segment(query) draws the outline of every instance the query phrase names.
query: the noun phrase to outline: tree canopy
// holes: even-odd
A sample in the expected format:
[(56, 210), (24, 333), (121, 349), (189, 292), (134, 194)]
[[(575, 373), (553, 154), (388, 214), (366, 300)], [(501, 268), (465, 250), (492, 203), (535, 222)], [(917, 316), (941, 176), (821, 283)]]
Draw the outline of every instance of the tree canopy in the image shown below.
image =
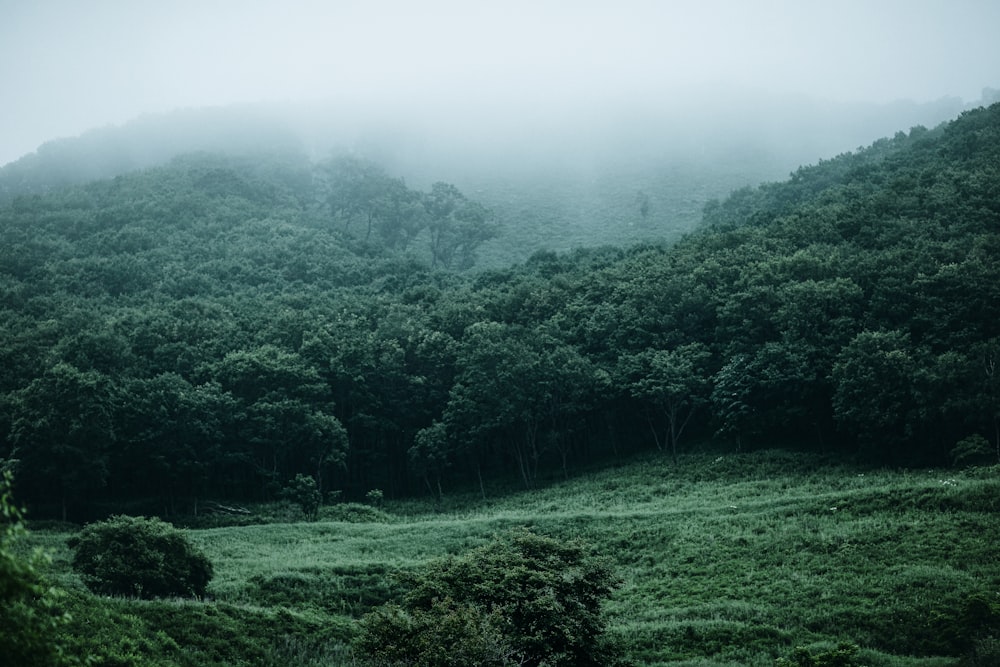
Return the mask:
[(312, 164), (304, 157), (188, 155), (160, 167), (48, 192), (16, 195), (0, 207), (0, 456), (16, 467), (21, 495), (41, 513), (82, 521), (125, 503), (141, 502), (160, 515), (195, 510), (200, 498), (276, 499), (303, 474), (313, 477), (319, 491), (357, 499), (376, 487), (391, 495), (483, 484), (484, 477), (503, 476), (533, 487), (540, 478), (632, 451), (660, 448), (675, 455), (702, 438), (740, 445), (793, 443), (907, 466), (961, 460), (952, 449), (977, 435), (998, 452), (1000, 397), (995, 369), (1000, 341), (1000, 105), (970, 111), (937, 129), (916, 128), (794, 172), (787, 181), (741, 190), (705, 208), (703, 226), (674, 244), (537, 253), (521, 265), (483, 270), (475, 263), (498, 229), (491, 212), (446, 182), (416, 191), (375, 163), (347, 156)]

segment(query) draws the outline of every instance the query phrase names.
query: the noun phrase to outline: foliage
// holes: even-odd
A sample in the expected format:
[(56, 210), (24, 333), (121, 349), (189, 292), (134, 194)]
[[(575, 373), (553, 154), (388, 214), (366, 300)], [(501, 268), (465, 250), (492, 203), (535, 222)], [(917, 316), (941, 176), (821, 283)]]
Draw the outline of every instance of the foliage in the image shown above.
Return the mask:
[(384, 498), (384, 492), (380, 489), (370, 489), (365, 495), (367, 503), (376, 508), (381, 508)]
[(986, 438), (979, 434), (974, 434), (957, 442), (951, 451), (952, 463), (957, 466), (998, 463), (995, 452)]
[(7, 664), (29, 667), (64, 664), (64, 646), (58, 638), (59, 631), (71, 618), (60, 606), (63, 593), (46, 582), (41, 571), (46, 562), (45, 556), (37, 551), (26, 556), (19, 552), (17, 543), (26, 537), (22, 511), (14, 504), (11, 493), (12, 476), (6, 469), (0, 477), (0, 653)]
[(429, 609), (405, 609), (393, 604), (383, 606), (363, 618), (361, 633), (355, 648), (372, 665), (418, 664), (430, 667), (448, 667), (501, 666), (523, 664), (501, 630), (503, 623), (498, 612), (484, 612), (481, 608), (471, 604), (459, 604), (448, 598), (441, 600), (434, 600)]
[[(0, 449), (34, 515), (84, 521), (130, 507), (174, 517), (198, 513), (209, 498), (271, 508), (283, 486), (301, 484), (308, 514), (318, 493), (347, 500), (314, 510), (324, 522), (220, 527), (188, 534), (218, 563), (218, 605), (97, 598), (80, 589), (71, 571), (69, 651), (114, 664), (286, 664), (339, 660), (355, 616), (395, 599), (368, 618), (371, 655), (420, 651), (427, 662), (444, 660), (439, 644), (451, 641), (457, 661), (537, 660), (543, 644), (552, 662), (587, 662), (605, 646), (578, 643), (602, 627), (637, 660), (762, 664), (801, 646), (828, 648), (845, 636), (888, 664), (920, 664), (938, 655), (985, 664), (996, 656), (996, 469), (968, 465), (995, 461), (1000, 448), (1000, 235), (1000, 104), (930, 130), (918, 128), (798, 170), (783, 182), (745, 188), (704, 210), (704, 227), (673, 244), (537, 252), (523, 264), (483, 271), (478, 256), (495, 251), (500, 218), (447, 182), (417, 192), (376, 164), (352, 157), (312, 163), (300, 155), (243, 159), (203, 154), (107, 180), (6, 198), (0, 208)], [(58, 627), (61, 612), (23, 543), (3, 534), (3, 571), (23, 583), (9, 618), (39, 637)], [(137, 577), (169, 574), (152, 551), (123, 540), (90, 555), (130, 554), (100, 560), (118, 595), (145, 595), (155, 588)], [(671, 211), (659, 190), (627, 183), (619, 211), (601, 210), (608, 230), (623, 217), (650, 231)], [(585, 539), (628, 575), (618, 596), (573, 546), (530, 533), (476, 547), (495, 532), (525, 524), (558, 538)], [(494, 202), (507, 199), (530, 224), (589, 207), (587, 192), (571, 201), (483, 190)], [(660, 446), (685, 464), (671, 467), (653, 456), (626, 470), (605, 465)], [(165, 595), (202, 595), (212, 568), (198, 559), (199, 581)], [(381, 581), (399, 570), (415, 572), (408, 595)], [(785, 660), (858, 660), (837, 650)], [(590, 584), (596, 604), (563, 609)], [(574, 240), (548, 228), (541, 234), (567, 248)], [(792, 455), (792, 447), (809, 447), (823, 456)], [(507, 494), (517, 478), (532, 494)], [(292, 521), (286, 502), (271, 517)], [(45, 541), (57, 532), (35, 531), (27, 539)]]
[[(618, 584), (608, 564), (588, 556), (580, 543), (565, 543), (521, 529), (461, 556), (433, 563), (415, 577), (410, 591), (405, 596), (405, 608), (388, 607), (365, 618), (359, 646), (381, 661), (447, 665), (449, 658), (459, 661), (452, 664), (476, 664), (479, 659), (489, 664), (558, 665), (608, 665), (609, 647), (603, 635), (605, 622), (601, 615), (601, 603)], [(446, 648), (456, 645), (458, 653), (450, 657)]]
[(987, 636), (977, 641), (969, 655), (965, 657), (962, 663), (963, 667), (989, 667), (1000, 664), (1000, 640), (993, 636)]
[(705, 368), (712, 355), (704, 344), (693, 343), (670, 350), (647, 350), (630, 360), (636, 369), (625, 372), (636, 379), (629, 385), (633, 396), (652, 405), (655, 412), (664, 416), (667, 422), (666, 437), (661, 439), (657, 434), (657, 428), (650, 419), (654, 438), (658, 444), (663, 440), (676, 463), (678, 452), (678, 443), (686, 427), (698, 408), (707, 401), (709, 380)]
[[(446, 182), (418, 192), (381, 166), (354, 155), (313, 162), (296, 155), (239, 158), (208, 154), (186, 156), (161, 167), (9, 200), (0, 205), (0, 365), (0, 455), (13, 462), (34, 515), (84, 521), (135, 508), (173, 518), (197, 513), (206, 499), (267, 503), (300, 474), (313, 477), (320, 492), (357, 503), (371, 488), (383, 489), (386, 500), (427, 492), (439, 499), (473, 485), (480, 493), (515, 476), (529, 489), (635, 452), (658, 448), (679, 457), (688, 447), (721, 445), (731, 451), (790, 443), (862, 457), (873, 463), (910, 466), (949, 464), (955, 444), (978, 432), (1000, 452), (1000, 389), (998, 384), (1000, 211), (1000, 105), (973, 110), (936, 129), (918, 128), (800, 169), (784, 181), (738, 191), (704, 211), (704, 226), (675, 243), (537, 252), (522, 264), (484, 271), (476, 258), (500, 240), (499, 217)], [(646, 228), (667, 210), (657, 192), (637, 182), (624, 189), (620, 217), (643, 217), (636, 191), (649, 194)]]
[(66, 521), (70, 502), (79, 501), (82, 496), (102, 487), (108, 477), (108, 460), (107, 445), (113, 438), (113, 406), (116, 392), (110, 378), (96, 370), (81, 370), (65, 362), (59, 362), (18, 392), (12, 409), (10, 437), (24, 482), (36, 489), (43, 489), (60, 503), (62, 519)]
[(285, 491), (287, 497), (299, 506), (305, 516), (310, 520), (316, 520), (322, 500), (322, 496), (313, 477), (299, 473)]
[(776, 664), (780, 667), (863, 667), (857, 655), (859, 649), (855, 644), (841, 643), (835, 649), (814, 654), (802, 647), (797, 647), (791, 658), (779, 658)]
[(97, 594), (131, 596), (143, 598), (188, 597), (204, 597), (207, 586), (213, 575), (213, 567), (205, 555), (181, 532), (159, 519), (119, 515), (104, 521), (89, 524), (68, 542), (74, 550), (73, 566), (90, 589)]

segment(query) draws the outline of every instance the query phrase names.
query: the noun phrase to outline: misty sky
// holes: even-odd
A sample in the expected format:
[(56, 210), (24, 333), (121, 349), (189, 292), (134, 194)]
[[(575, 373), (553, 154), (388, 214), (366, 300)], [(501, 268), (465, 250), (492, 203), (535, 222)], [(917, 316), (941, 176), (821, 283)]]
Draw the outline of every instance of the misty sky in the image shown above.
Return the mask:
[(742, 88), (801, 93), (844, 102), (932, 101), (948, 95), (975, 102), (984, 86), (1000, 87), (1000, 0), (618, 0), (366, 1), (142, 0), (0, 0), (0, 166), (30, 151), (47, 140), (175, 108), (265, 101), (334, 100), (394, 113), (417, 109), (467, 109), (469, 114), (505, 114), (508, 123), (520, 113), (583, 108), (612, 100), (669, 98), (671, 91), (696, 86), (719, 90)]

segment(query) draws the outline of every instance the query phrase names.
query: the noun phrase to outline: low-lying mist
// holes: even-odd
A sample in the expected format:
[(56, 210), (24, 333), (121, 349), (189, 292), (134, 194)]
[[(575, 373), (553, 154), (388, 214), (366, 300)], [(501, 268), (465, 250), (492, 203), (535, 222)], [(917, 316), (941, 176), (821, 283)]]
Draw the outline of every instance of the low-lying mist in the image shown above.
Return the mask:
[[(698, 224), (705, 203), (739, 188), (782, 179), (798, 167), (843, 153), (918, 125), (932, 127), (959, 114), (967, 105), (957, 98), (943, 98), (933, 103), (851, 104), (737, 88), (701, 86), (613, 98), (582, 94), (554, 100), (542, 97), (502, 98), (452, 96), (439, 102), (427, 97), (359, 101), (355, 99), (183, 109), (164, 114), (145, 115), (122, 125), (94, 129), (77, 138), (56, 140), (0, 169), (0, 199), (114, 175), (167, 162), (176, 155), (198, 151), (246, 154), (285, 152), (317, 163), (333, 154), (351, 154), (376, 163), (414, 188), (425, 189), (435, 182), (449, 182), (493, 210), (503, 230), (495, 245), (520, 249), (505, 258), (516, 262), (541, 249), (562, 251), (585, 245), (670, 241)], [(521, 239), (519, 228), (545, 229), (547, 238)], [(987, 88), (983, 101), (996, 94)]]

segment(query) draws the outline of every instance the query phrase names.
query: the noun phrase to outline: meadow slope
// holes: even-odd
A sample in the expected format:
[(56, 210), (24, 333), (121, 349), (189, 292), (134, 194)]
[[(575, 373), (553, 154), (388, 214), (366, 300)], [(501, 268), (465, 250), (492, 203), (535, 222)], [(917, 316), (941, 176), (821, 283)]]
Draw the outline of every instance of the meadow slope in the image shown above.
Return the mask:
[[(998, 630), (996, 610), (1000, 583), (995, 547), (1000, 540), (1000, 471), (995, 467), (962, 470), (894, 470), (865, 468), (812, 455), (769, 451), (753, 453), (687, 455), (677, 464), (652, 456), (565, 481), (555, 480), (532, 492), (447, 496), (443, 503), (398, 500), (377, 508), (342, 504), (324, 507), (317, 523), (298, 522), (292, 508), (273, 505), (255, 508), (258, 523), (189, 529), (189, 534), (206, 552), (217, 569), (206, 603), (93, 599), (70, 570), (66, 528), (35, 528), (33, 541), (53, 552), (55, 581), (70, 591), (70, 602), (90, 620), (77, 619), (69, 632), (92, 634), (71, 640), (72, 647), (100, 658), (97, 664), (358, 664), (348, 649), (355, 618), (401, 592), (393, 574), (449, 554), (461, 553), (512, 527), (525, 526), (552, 537), (581, 539), (612, 564), (623, 583), (606, 606), (609, 632), (632, 662), (645, 665), (768, 665), (802, 645), (819, 652), (846, 640), (859, 646), (866, 665), (957, 665), (978, 639)], [(93, 637), (131, 634), (128, 656), (111, 660)]]

